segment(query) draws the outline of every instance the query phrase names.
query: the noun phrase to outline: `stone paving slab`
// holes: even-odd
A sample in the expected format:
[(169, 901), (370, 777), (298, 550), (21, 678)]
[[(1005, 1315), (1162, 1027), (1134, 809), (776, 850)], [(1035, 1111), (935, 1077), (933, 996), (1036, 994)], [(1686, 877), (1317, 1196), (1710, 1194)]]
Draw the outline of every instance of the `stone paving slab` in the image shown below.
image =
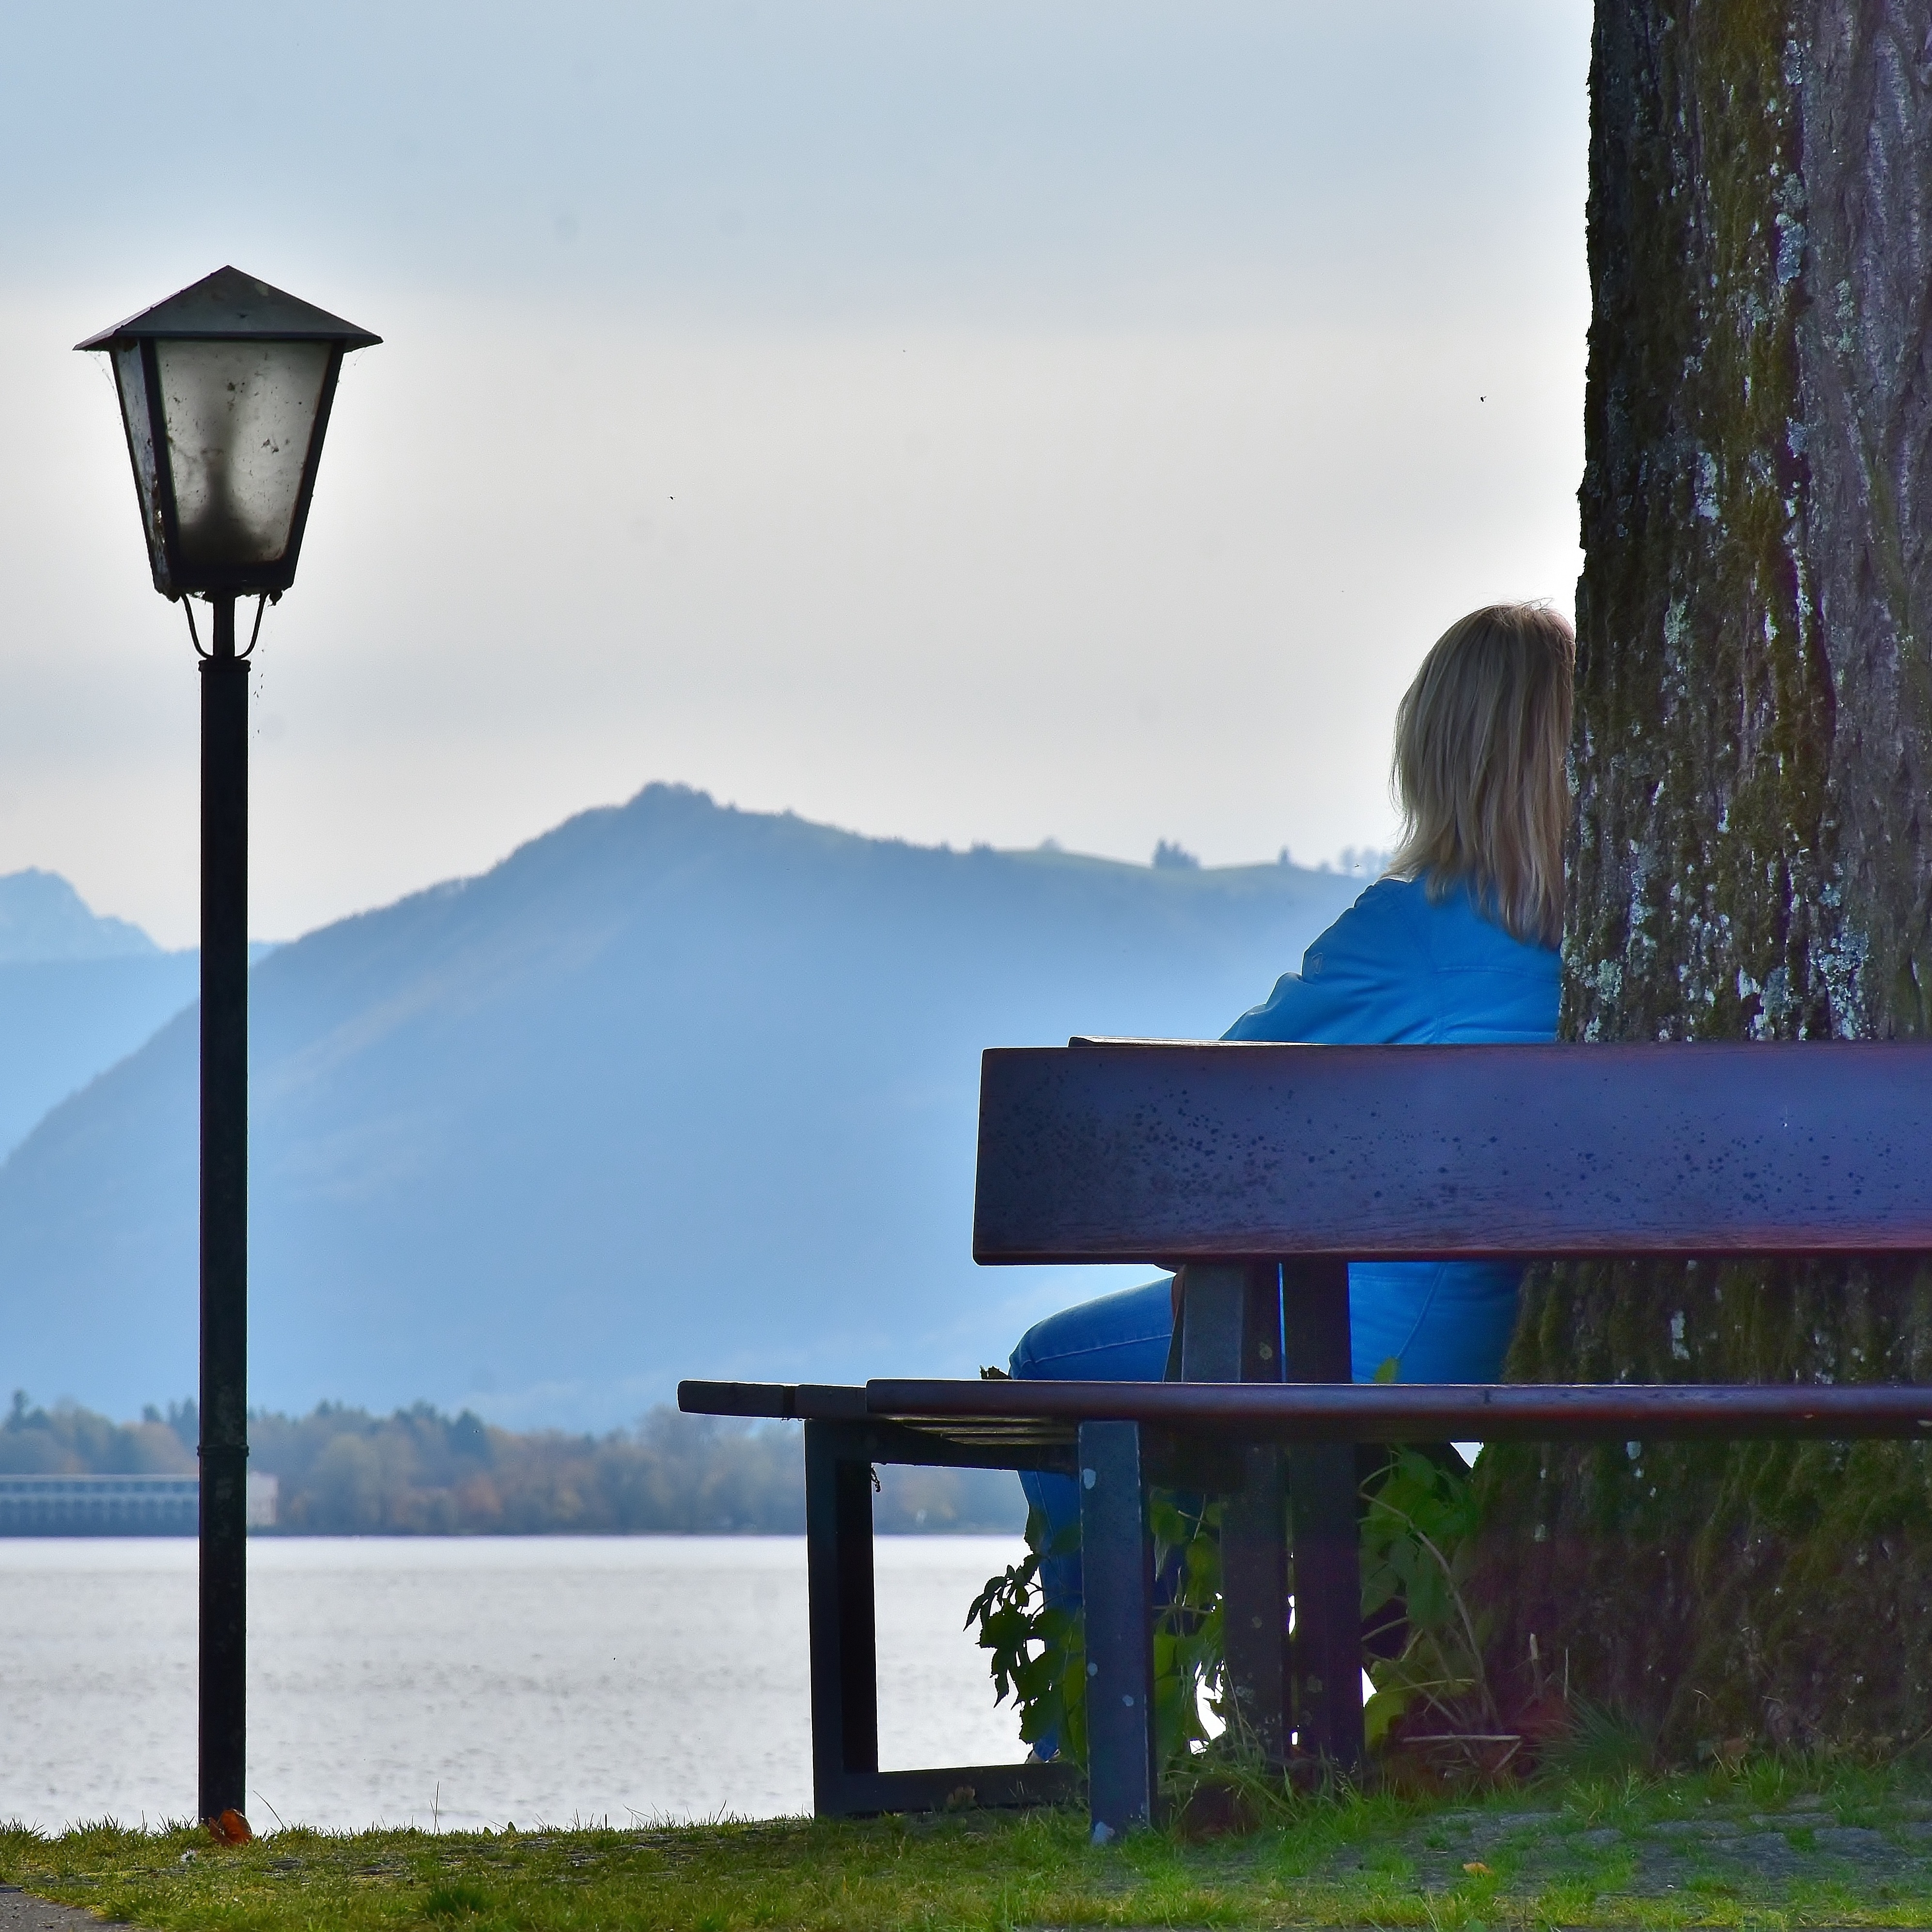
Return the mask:
[(104, 1921), (81, 1908), (47, 1901), (11, 1886), (0, 1882), (0, 1932), (101, 1932)]

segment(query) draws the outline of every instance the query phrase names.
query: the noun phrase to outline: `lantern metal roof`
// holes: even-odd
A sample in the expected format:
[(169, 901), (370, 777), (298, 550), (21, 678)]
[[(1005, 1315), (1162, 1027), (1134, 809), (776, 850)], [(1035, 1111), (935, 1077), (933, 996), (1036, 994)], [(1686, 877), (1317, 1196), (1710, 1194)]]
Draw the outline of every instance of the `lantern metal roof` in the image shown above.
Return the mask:
[(223, 340), (257, 338), (340, 343), (346, 350), (378, 344), (382, 338), (229, 265), (151, 307), (76, 345), (77, 350), (98, 351), (146, 339)]

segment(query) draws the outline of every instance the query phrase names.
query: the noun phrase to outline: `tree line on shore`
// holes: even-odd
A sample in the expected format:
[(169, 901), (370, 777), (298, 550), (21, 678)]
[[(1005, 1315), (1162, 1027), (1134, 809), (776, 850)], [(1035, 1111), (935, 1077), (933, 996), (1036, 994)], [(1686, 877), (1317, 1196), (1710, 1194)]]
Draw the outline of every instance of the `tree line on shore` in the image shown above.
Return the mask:
[[(386, 1416), (326, 1402), (302, 1418), (260, 1412), (251, 1418), (251, 1468), (278, 1478), (278, 1530), (289, 1534), (801, 1534), (804, 1525), (802, 1441), (798, 1425), (684, 1415), (666, 1406), (653, 1409), (632, 1429), (583, 1435), (557, 1430), (518, 1432), (494, 1426), (467, 1410), (453, 1418), (424, 1402)], [(123, 1424), (68, 1402), (44, 1408), (17, 1390), (0, 1429), (0, 1474), (194, 1474), (199, 1418), (194, 1402), (146, 1408), (140, 1421)], [(882, 1470), (874, 1520), (884, 1533), (1018, 1532), (1026, 1514), (1017, 1480), (1006, 1472), (895, 1468)]]

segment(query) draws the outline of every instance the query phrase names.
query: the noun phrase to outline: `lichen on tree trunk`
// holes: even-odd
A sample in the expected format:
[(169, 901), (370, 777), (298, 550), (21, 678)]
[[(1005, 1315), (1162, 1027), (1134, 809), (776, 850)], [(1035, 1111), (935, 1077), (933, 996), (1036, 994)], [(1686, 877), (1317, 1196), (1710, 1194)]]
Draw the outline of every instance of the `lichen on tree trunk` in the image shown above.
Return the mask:
[[(1600, 0), (1593, 50), (1589, 250), (1592, 289), (1573, 777), (1577, 804), (1564, 953), (1564, 1034), (1578, 1041), (1921, 1036), (1932, 960), (1932, 844), (1921, 823), (1932, 730), (1932, 0)], [(1486, 1526), (1479, 1586), (1491, 1612), (1498, 1676), (1527, 1690), (1531, 1634), (1545, 1664), (1567, 1655), (1572, 1688), (1651, 1723), (1670, 1750), (1741, 1736), (1812, 1746), (1900, 1740), (1932, 1728), (1932, 1460), (1915, 1444), (1500, 1449), (1483, 1459)], [(1884, 1267), (1579, 1267), (1540, 1270), (1528, 1282), (1510, 1372), (1536, 1380), (1932, 1380), (1932, 1270)]]

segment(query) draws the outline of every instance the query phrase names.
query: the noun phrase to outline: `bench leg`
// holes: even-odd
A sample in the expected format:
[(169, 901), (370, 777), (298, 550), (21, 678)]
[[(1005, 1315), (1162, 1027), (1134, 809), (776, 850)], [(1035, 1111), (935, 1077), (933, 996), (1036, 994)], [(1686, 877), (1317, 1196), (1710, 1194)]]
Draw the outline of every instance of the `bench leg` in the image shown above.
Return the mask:
[(878, 1770), (877, 1673), (873, 1557), (872, 1469), (860, 1432), (836, 1423), (808, 1421), (804, 1424), (811, 1706), (815, 1810), (820, 1815), (840, 1815), (858, 1808), (849, 1780)]
[(1153, 1822), (1158, 1776), (1152, 1693), (1153, 1574), (1139, 1425), (1129, 1421), (1081, 1424), (1078, 1438), (1087, 1684), (1089, 1788), (1093, 1835), (1098, 1843)]
[[(1286, 1622), (1288, 1578), (1286, 1496), (1282, 1455), (1272, 1446), (1250, 1444), (1243, 1451), (1244, 1480), (1225, 1505), (1221, 1541), (1227, 1687), (1248, 1739), (1269, 1762), (1284, 1762), (1288, 1754), (1290, 1693)], [(1269, 1261), (1232, 1265), (1190, 1265), (1185, 1272), (1181, 1364), (1183, 1380), (1279, 1382), (1283, 1376), (1281, 1277), (1278, 1262)]]
[(1244, 1450), (1244, 1486), (1230, 1498), (1224, 1515), (1221, 1544), (1225, 1654), (1229, 1688), (1247, 1740), (1269, 1763), (1283, 1763), (1288, 1756), (1291, 1696), (1286, 1618), (1289, 1580), (1286, 1525), (1287, 1503), (1281, 1453), (1272, 1446), (1251, 1445)]
[[(1294, 1708), (1300, 1747), (1347, 1772), (1360, 1768), (1364, 1754), (1361, 1689), (1360, 1589), (1356, 1455), (1352, 1443), (1297, 1444), (1287, 1454), (1296, 1622), (1292, 1648)], [(1283, 1274), (1286, 1378), (1291, 1382), (1348, 1382), (1351, 1376), (1346, 1264), (1326, 1261), (1284, 1262)]]

